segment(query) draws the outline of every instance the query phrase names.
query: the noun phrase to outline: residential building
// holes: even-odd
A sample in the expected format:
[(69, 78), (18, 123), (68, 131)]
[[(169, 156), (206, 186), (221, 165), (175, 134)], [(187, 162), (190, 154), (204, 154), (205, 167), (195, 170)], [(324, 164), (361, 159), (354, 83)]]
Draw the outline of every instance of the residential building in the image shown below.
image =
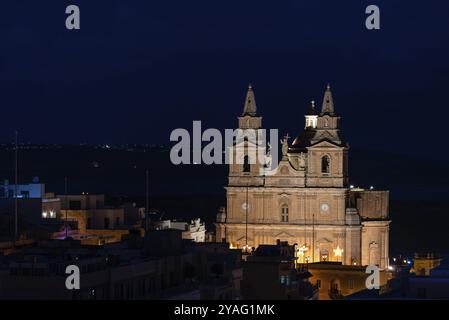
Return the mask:
[[(345, 265), (340, 262), (318, 262), (314, 263), (309, 263), (307, 266), (309, 271), (312, 275), (310, 281), (319, 287), (319, 300), (341, 299), (356, 292), (366, 289), (366, 279), (370, 274), (366, 273), (366, 266), (350, 265)], [(385, 291), (390, 276), (386, 270), (382, 269), (379, 271), (380, 279), (380, 290)]]
[(173, 229), (182, 231), (182, 238), (188, 240), (192, 240), (196, 242), (205, 242), (206, 236), (206, 231), (205, 224), (199, 219), (194, 219), (190, 221), (190, 223), (182, 221), (170, 220), (153, 221), (151, 228), (157, 230)]
[(318, 288), (311, 283), (308, 279), (311, 275), (304, 269), (297, 269), (296, 264), (295, 245), (290, 245), (286, 242), (278, 241), (276, 245), (259, 245), (257, 249), (247, 258), (243, 265), (242, 295), (244, 299), (257, 300), (271, 299), (272, 300), (310, 300), (318, 298)]

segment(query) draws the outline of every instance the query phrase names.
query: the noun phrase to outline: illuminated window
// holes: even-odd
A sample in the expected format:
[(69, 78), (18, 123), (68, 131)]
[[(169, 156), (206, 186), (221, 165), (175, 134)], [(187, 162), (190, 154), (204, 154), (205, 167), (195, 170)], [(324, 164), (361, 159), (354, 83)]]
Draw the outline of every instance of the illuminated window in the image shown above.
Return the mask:
[(328, 156), (323, 156), (321, 160), (321, 172), (326, 174), (329, 173), (330, 169), (330, 160)]
[(306, 128), (316, 128), (317, 126), (318, 116), (309, 116), (309, 115), (305, 117), (306, 119)]
[(42, 218), (47, 219), (52, 218), (52, 219), (56, 218), (56, 212), (54, 210), (51, 210), (47, 211), (43, 211), (42, 214)]
[(282, 206), (281, 211), (281, 221), (284, 222), (288, 222), (288, 218), (289, 210), (288, 206)]
[(292, 284), (291, 283), (291, 280), (289, 276), (285, 275), (281, 275), (280, 278), (280, 280), (281, 284), (288, 285)]

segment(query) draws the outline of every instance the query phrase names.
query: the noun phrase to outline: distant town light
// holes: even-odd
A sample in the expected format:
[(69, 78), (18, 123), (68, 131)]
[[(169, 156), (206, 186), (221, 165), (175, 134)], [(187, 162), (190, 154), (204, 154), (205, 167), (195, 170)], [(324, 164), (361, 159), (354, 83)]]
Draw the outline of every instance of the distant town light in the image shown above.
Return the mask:
[(375, 188), (372, 186), (370, 186), (370, 190), (373, 190)]
[(394, 267), (392, 266), (388, 266), (388, 270), (392, 271), (393, 269), (394, 271)]
[(354, 187), (354, 185), (350, 185), (350, 188), (353, 189)]

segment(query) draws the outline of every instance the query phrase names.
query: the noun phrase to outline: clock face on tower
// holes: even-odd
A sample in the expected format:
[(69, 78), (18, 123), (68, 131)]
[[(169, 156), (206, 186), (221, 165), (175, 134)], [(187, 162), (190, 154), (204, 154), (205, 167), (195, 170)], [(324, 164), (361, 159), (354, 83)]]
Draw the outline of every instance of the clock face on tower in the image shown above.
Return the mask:
[(329, 210), (329, 205), (325, 203), (322, 203), (320, 207), (321, 211), (327, 213)]

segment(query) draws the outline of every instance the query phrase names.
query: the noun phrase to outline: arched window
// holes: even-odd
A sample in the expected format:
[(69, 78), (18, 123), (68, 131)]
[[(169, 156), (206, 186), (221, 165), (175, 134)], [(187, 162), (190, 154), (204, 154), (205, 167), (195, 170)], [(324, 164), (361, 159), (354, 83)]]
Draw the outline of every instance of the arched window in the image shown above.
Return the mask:
[(250, 169), (249, 156), (247, 155), (245, 156), (244, 157), (243, 172), (245, 173), (249, 173), (250, 171)]
[(328, 156), (323, 156), (321, 160), (321, 172), (324, 173), (329, 173), (330, 165), (330, 160)]
[(288, 222), (288, 219), (289, 209), (287, 205), (283, 205), (281, 208), (281, 222)]

